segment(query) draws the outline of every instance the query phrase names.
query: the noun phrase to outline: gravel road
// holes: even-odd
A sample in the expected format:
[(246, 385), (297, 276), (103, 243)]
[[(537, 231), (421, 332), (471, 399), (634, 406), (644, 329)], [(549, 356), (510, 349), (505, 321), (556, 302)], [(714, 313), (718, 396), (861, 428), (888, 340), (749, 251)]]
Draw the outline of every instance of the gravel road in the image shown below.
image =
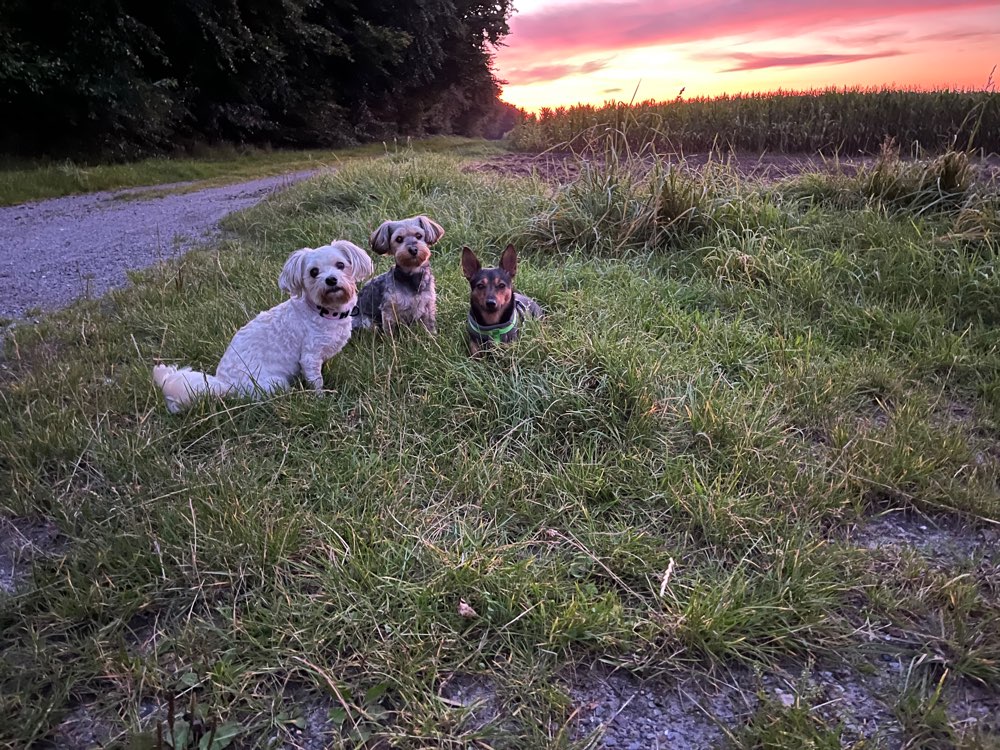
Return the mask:
[(218, 222), (230, 213), (256, 204), (269, 195), (311, 175), (312, 170), (229, 185), (144, 199), (141, 193), (175, 186), (159, 186), (67, 197), (0, 208), (0, 318), (23, 319), (39, 310), (48, 311), (63, 307), (82, 296), (94, 297), (127, 284), (126, 273), (178, 255), (218, 233)]

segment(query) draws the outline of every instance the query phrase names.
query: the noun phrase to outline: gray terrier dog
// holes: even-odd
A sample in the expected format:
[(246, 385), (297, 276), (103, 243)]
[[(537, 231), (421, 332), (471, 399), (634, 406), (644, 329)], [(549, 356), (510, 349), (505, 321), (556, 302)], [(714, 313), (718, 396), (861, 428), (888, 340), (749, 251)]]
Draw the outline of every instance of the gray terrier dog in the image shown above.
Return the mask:
[(398, 221), (385, 221), (373, 232), (370, 239), (372, 249), (381, 254), (393, 253), (395, 264), (392, 269), (376, 277), (361, 290), (358, 300), (359, 315), (353, 319), (355, 328), (380, 328), (392, 333), (401, 325), (421, 324), (432, 334), (436, 333), (436, 296), (434, 279), (429, 263), (431, 252), (429, 248), (444, 236), (443, 228), (428, 217), (421, 215)]

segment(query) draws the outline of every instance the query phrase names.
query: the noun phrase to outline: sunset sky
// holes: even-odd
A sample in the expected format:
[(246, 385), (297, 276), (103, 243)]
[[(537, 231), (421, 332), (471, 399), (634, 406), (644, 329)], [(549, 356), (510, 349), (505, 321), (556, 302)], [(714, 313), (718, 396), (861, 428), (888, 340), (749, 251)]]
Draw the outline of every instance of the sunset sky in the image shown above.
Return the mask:
[(683, 87), (685, 98), (741, 92), (852, 86), (947, 87), (984, 88), (994, 66), (1000, 63), (1000, 0), (834, 0), (827, 2), (808, 0), (516, 0), (510, 34), (495, 55), (498, 77), (506, 81), (502, 99), (527, 109), (631, 99), (638, 84), (636, 99), (673, 99)]

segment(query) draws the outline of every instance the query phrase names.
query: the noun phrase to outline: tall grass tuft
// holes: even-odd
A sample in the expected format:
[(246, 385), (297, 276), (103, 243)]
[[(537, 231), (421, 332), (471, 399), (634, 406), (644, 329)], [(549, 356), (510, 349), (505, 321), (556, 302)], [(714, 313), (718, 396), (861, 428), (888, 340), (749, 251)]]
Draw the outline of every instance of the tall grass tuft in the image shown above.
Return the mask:
[(601, 255), (617, 257), (630, 251), (668, 248), (676, 245), (680, 238), (703, 233), (711, 225), (713, 206), (713, 189), (705, 174), (689, 168), (682, 162), (669, 163), (649, 146), (633, 153), (624, 140), (627, 124), (603, 141), (604, 149), (599, 155), (589, 146), (580, 155), (580, 175), (557, 191), (550, 205), (531, 220), (524, 235), (526, 241), (561, 251), (588, 246)]
[(968, 156), (965, 152), (949, 150), (928, 162), (905, 162), (901, 159), (894, 139), (888, 139), (883, 145), (878, 158), (872, 166), (862, 168), (857, 175), (857, 182), (865, 199), (891, 207), (911, 209), (920, 211), (953, 209), (961, 205), (968, 196), (974, 181), (974, 174)]
[(992, 248), (992, 256), (996, 257), (1000, 248), (1000, 200), (995, 194), (976, 195), (973, 200), (968, 201), (957, 214), (954, 222), (952, 238), (957, 237), (981, 245), (984, 249)]
[(950, 150), (932, 159), (903, 160), (893, 139), (887, 139), (873, 163), (859, 165), (853, 175), (845, 172), (839, 162), (834, 162), (832, 171), (821, 173), (809, 173), (783, 181), (777, 189), (790, 197), (844, 209), (871, 207), (890, 212), (906, 212), (915, 214), (936, 213), (958, 216), (974, 204), (983, 204), (982, 197), (991, 193), (987, 181), (979, 179), (967, 152)]

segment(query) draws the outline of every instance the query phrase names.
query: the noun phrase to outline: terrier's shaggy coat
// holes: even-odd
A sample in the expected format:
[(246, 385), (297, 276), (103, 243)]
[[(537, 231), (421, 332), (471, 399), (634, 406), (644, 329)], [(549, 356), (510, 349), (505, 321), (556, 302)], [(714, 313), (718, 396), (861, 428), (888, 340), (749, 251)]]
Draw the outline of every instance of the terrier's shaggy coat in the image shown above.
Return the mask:
[(372, 234), (370, 240), (372, 249), (381, 254), (393, 253), (395, 267), (370, 281), (361, 291), (358, 304), (360, 313), (354, 323), (355, 327), (379, 327), (391, 333), (399, 326), (419, 323), (432, 333), (436, 333), (436, 294), (434, 277), (430, 268), (430, 247), (444, 236), (444, 228), (426, 216), (417, 216), (399, 221), (386, 221)]

